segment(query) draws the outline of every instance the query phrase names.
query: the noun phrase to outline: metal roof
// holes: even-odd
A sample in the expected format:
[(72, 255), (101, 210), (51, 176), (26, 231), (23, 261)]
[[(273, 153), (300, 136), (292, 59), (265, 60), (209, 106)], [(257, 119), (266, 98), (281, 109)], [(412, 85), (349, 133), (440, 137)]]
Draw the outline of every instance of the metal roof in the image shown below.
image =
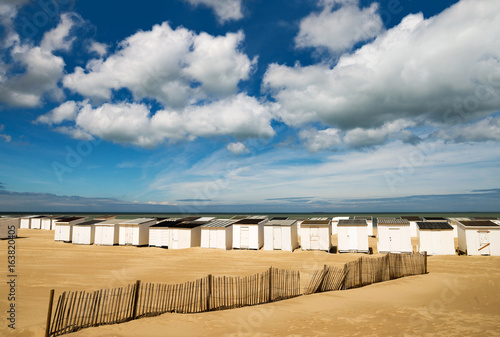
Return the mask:
[(236, 215), (230, 218), (234, 220), (239, 220), (244, 219), (248, 217), (248, 215)]
[[(306, 220), (301, 223), (301, 226), (306, 225), (328, 225), (332, 222), (329, 220), (312, 220), (315, 218), (310, 219)], [(322, 219), (324, 219), (323, 217)], [(327, 217), (326, 219), (328, 219)]]
[(266, 223), (265, 222), (265, 226), (292, 226), (295, 222), (296, 224), (296, 220), (288, 220), (284, 219), (286, 220), (272, 220)]
[(247, 219), (259, 219), (264, 220), (268, 219), (268, 216), (264, 215), (255, 215), (247, 217)]
[(182, 221), (192, 221), (196, 220), (200, 218), (199, 216), (191, 216), (187, 217), (181, 218)]
[(472, 220), (470, 221), (460, 221), (461, 224), (466, 227), (500, 227), (499, 225), (489, 220)]
[(264, 221), (265, 221), (265, 219), (255, 218), (245, 218), (247, 219), (242, 219), (235, 222), (234, 224), (249, 224), (247, 225), (255, 224), (255, 225), (259, 224)]
[(447, 219), (443, 217), (435, 217), (429, 216), (431, 217), (423, 217), (421, 218), (425, 221), (447, 221)]
[(123, 219), (108, 219), (110, 220), (105, 220), (101, 222), (95, 224), (98, 225), (115, 225), (123, 222)]
[(308, 220), (321, 221), (325, 221), (330, 219), (327, 217), (313, 217), (308, 219)]
[(342, 219), (338, 222), (337, 226), (366, 226), (368, 225), (366, 219)]
[(357, 219), (362, 220), (373, 220), (373, 217), (371, 216), (354, 216), (354, 219), (359, 220)]
[(83, 219), (86, 217), (69, 217), (61, 219), (55, 222), (60, 223), (58, 222), (63, 223), (64, 223), (73, 221), (81, 219)]
[(196, 221), (211, 221), (215, 219), (215, 217), (201, 217), (195, 220)]
[(421, 221), (421, 218), (418, 216), (408, 216), (404, 215), (406, 216), (402, 216), (399, 218), (405, 219), (409, 221)]
[(98, 216), (93, 219), (100, 220), (108, 220), (115, 219), (116, 217), (116, 215), (100, 215), (102, 216)]
[(277, 220), (287, 220), (290, 218), (286, 217), (274, 217), (270, 219), (272, 220), (270, 221)]
[(174, 219), (176, 220), (170, 219), (166, 219), (168, 220), (161, 221), (154, 225), (150, 226), (150, 228), (166, 228), (175, 226), (175, 225), (180, 223), (184, 221), (180, 219)]
[(377, 221), (377, 225), (383, 224), (382, 225), (388, 224), (391, 225), (393, 224), (400, 225), (409, 225), (409, 221), (407, 219), (395, 218), (378, 218)]
[(95, 225), (95, 224), (103, 222), (105, 220), (89, 220), (84, 222), (83, 222), (73, 225), (76, 226), (84, 226)]
[(436, 229), (453, 230), (453, 227), (447, 222), (417, 222), (417, 227), (418, 225), (419, 229), (428, 229), (432, 230)]
[(156, 221), (155, 220), (154, 218), (138, 218), (134, 219), (126, 220), (125, 219), (121, 222), (119, 223), (122, 224), (126, 224), (137, 225), (152, 221)]
[(238, 220), (232, 219), (225, 220), (221, 219), (216, 219), (216, 220), (209, 222), (201, 226), (204, 228), (224, 228), (229, 226)]

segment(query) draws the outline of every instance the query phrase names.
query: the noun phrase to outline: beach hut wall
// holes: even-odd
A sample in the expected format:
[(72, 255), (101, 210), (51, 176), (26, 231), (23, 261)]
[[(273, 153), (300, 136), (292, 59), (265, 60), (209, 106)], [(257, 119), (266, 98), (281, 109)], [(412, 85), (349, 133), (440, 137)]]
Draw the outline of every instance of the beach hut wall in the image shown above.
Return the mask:
[(201, 248), (213, 248), (226, 250), (230, 250), (232, 247), (233, 232), (233, 228), (232, 224), (238, 220), (219, 219), (210, 222), (206, 224), (201, 226)]
[(99, 245), (106, 245), (110, 246), (119, 244), (119, 223), (125, 221), (122, 219), (112, 219), (100, 222), (99, 222), (94, 225), (95, 229), (94, 238), (94, 244)]
[(345, 220), (349, 219), (349, 216), (340, 216), (338, 217), (333, 217), (331, 221), (332, 231), (332, 235), (338, 234), (338, 230), (337, 226), (339, 221), (341, 220)]
[(93, 220), (86, 221), (73, 225), (72, 242), (74, 244), (79, 244), (90, 245), (94, 243), (95, 237), (95, 224), (105, 221), (103, 220), (97, 220), (93, 219)]
[(377, 221), (378, 239), (377, 248), (379, 253), (412, 253), (413, 250), (411, 242), (410, 225), (409, 220), (398, 218), (378, 218)]
[(338, 232), (338, 252), (353, 252), (368, 253), (369, 251), (368, 234), (368, 224), (366, 219), (343, 219), (339, 221), (337, 226)]
[(118, 223), (119, 237), (119, 245), (128, 245), (141, 246), (148, 245), (149, 241), (149, 227), (157, 223), (155, 218), (138, 218), (136, 219), (128, 220), (124, 220)]
[(366, 220), (367, 224), (367, 235), (373, 237), (373, 217), (369, 216), (354, 216), (354, 219), (357, 220)]
[(264, 241), (264, 233), (263, 229), (264, 225), (267, 221), (267, 217), (255, 217), (255, 216), (236, 221), (233, 225), (233, 234), (232, 245), (234, 249), (258, 249), (262, 248)]
[(20, 228), (26, 229), (30, 229), (31, 227), (31, 219), (36, 217), (39, 215), (32, 215), (28, 216), (22, 216), (20, 219)]
[(272, 220), (264, 224), (264, 243), (263, 250), (281, 250), (293, 252), (299, 245), (298, 241), (298, 237), (297, 220)]
[(85, 221), (86, 217), (69, 217), (58, 220), (55, 225), (55, 229), (54, 240), (57, 241), (71, 242), (73, 230), (74, 225)]
[(329, 252), (332, 246), (331, 243), (331, 235), (332, 231), (331, 224), (331, 220), (328, 218), (312, 218), (303, 221), (301, 225), (300, 230), (301, 246), (303, 250), (321, 250)]
[(415, 239), (418, 235), (418, 229), (417, 222), (419, 222), (423, 220), (418, 216), (404, 215), (400, 217), (400, 218), (408, 220), (410, 224), (410, 233), (411, 237), (415, 237)]
[(458, 250), (468, 255), (485, 255), (500, 256), (500, 225), (489, 220), (472, 220), (468, 221), (460, 221), (458, 224)]
[(418, 240), (418, 250), (420, 253), (427, 252), (428, 255), (455, 255), (455, 247), (453, 233), (453, 227), (447, 222), (417, 222), (418, 230), (417, 236)]

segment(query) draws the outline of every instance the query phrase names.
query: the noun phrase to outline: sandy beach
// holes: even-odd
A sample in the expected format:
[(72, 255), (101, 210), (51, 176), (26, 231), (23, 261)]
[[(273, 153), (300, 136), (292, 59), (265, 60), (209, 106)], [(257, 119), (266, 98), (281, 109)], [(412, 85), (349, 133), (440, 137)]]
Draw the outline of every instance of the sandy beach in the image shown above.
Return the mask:
[[(69, 335), (76, 336), (314, 336), (350, 335), (354, 336), (491, 335), (500, 335), (500, 257), (432, 256), (428, 259), (429, 274), (409, 277), (349, 290), (310, 295), (259, 306), (197, 314), (167, 314), (150, 318), (144, 318), (121, 324), (84, 329)], [(244, 276), (263, 271), (271, 266), (300, 271), (302, 288), (313, 271), (322, 268), (324, 264), (340, 266), (361, 256), (356, 254), (328, 254), (324, 252), (309, 252), (298, 250), (292, 253), (276, 251), (226, 251), (195, 248), (184, 250), (168, 250), (156, 248), (85, 246), (53, 241), (54, 231), (20, 229), (16, 245), (17, 251), (16, 330), (8, 329), (6, 319), (1, 319), (0, 336), (43, 336), (50, 289), (55, 289), (56, 294), (66, 290), (92, 290), (122, 286), (141, 280), (145, 282), (179, 283), (208, 275)], [(0, 308), (6, 318), (8, 305), (6, 282), (2, 282), (2, 295), (0, 299)], [(7, 262), (7, 240), (0, 242), (0, 257)], [(376, 238), (370, 238), (370, 247), (376, 245)], [(6, 267), (3, 279), (7, 278)]]

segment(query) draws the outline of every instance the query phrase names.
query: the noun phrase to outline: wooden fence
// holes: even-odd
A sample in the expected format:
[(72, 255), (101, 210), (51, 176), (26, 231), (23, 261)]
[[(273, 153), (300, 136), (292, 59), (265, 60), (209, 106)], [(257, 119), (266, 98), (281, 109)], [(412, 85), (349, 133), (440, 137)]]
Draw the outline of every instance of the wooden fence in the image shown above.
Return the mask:
[[(88, 292), (82, 291), (64, 292), (58, 296), (55, 308), (53, 308), (54, 290), (51, 290), (45, 337), (57, 336), (76, 331), (83, 328), (123, 322), (143, 317), (160, 315), (167, 312), (184, 313), (194, 313), (235, 308), (261, 304), (300, 296), (300, 272), (271, 268), (265, 272), (244, 277), (208, 276), (194, 281), (177, 284), (140, 283), (140, 281), (125, 287)], [(386, 256), (375, 258), (362, 257), (355, 261), (346, 263), (343, 268), (325, 266), (322, 270), (315, 271), (304, 291), (304, 295), (327, 291), (349, 289), (406, 276), (427, 273), (427, 255), (386, 254)]]
[(272, 267), (265, 272), (244, 277), (208, 276), (194, 281), (171, 285), (154, 283), (142, 283), (138, 280), (135, 285), (113, 289), (107, 289), (91, 292), (64, 292), (58, 297), (56, 307), (53, 311), (54, 291), (51, 292), (46, 330), (46, 336), (57, 336), (76, 331), (83, 328), (123, 322), (142, 317), (159, 315), (167, 312), (184, 313), (194, 313), (235, 308), (260, 304), (291, 298), (300, 295), (300, 272), (278, 269)]

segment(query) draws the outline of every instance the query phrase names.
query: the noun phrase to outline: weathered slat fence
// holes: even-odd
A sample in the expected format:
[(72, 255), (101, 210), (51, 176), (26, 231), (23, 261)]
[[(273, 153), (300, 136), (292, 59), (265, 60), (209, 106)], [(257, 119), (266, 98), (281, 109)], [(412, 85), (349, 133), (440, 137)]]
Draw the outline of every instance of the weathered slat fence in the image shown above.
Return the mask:
[[(53, 308), (54, 293), (52, 289), (47, 318), (46, 337), (58, 336), (76, 331), (88, 327), (119, 323), (143, 317), (160, 315), (167, 312), (184, 313), (197, 313), (215, 310), (221, 310), (261, 304), (300, 296), (300, 272), (271, 268), (265, 272), (243, 277), (207, 276), (198, 280), (177, 284), (142, 283), (138, 281), (125, 287), (88, 292), (84, 291), (64, 292), (58, 296), (55, 308)], [(320, 292), (349, 289), (411, 275), (423, 274), (427, 272), (427, 255), (386, 254), (386, 256), (375, 258), (362, 257), (355, 261), (346, 263), (343, 268), (327, 266), (313, 273), (311, 278), (303, 293), (305, 295)]]

